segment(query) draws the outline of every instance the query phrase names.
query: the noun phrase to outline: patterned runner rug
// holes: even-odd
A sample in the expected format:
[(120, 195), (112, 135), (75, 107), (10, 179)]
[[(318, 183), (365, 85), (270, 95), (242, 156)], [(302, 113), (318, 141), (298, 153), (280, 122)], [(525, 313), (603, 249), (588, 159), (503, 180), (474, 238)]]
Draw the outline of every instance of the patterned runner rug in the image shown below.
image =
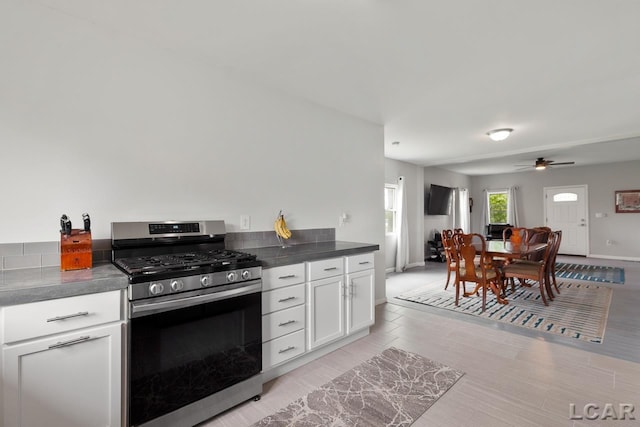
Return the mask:
[(343, 427), (360, 426), (366, 427), (399, 426), (409, 426), (440, 398), (461, 377), (463, 373), (413, 353), (391, 347), (327, 383), (309, 394), (296, 400), (286, 407), (254, 424), (252, 427), (265, 426)]
[(508, 305), (498, 304), (492, 294), (488, 292), (485, 312), (481, 313), (481, 296), (461, 297), (459, 306), (455, 306), (455, 288), (450, 287), (446, 292), (443, 288), (421, 288), (396, 297), (400, 299), (494, 320), (517, 326), (560, 335), (595, 343), (602, 343), (612, 296), (612, 289), (591, 284), (559, 282), (560, 294), (546, 306), (541, 302), (538, 286), (530, 288), (517, 286), (515, 293), (507, 292)]
[(566, 263), (556, 263), (556, 277), (561, 278), (582, 280), (611, 283), (624, 284), (625, 275), (624, 274), (624, 269), (616, 267), (589, 265)]

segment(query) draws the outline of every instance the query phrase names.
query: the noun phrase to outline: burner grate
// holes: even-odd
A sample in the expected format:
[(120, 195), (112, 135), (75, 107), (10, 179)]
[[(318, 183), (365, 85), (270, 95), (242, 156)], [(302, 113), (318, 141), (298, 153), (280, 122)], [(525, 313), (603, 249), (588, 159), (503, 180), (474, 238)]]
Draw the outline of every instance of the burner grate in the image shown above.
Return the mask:
[(256, 260), (256, 256), (241, 252), (226, 250), (213, 250), (209, 251), (193, 252), (122, 258), (115, 260), (115, 263), (131, 275), (142, 274), (147, 275), (170, 271), (185, 271), (207, 266), (213, 268), (226, 266), (242, 262)]

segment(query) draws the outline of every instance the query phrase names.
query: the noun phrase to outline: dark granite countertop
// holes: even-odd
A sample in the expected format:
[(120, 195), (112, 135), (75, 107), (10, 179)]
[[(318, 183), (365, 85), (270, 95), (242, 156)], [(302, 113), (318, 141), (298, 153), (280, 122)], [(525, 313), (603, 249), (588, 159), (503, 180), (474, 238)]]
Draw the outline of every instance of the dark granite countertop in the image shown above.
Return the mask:
[[(108, 291), (126, 289), (128, 285), (127, 276), (110, 263), (96, 264), (92, 269), (61, 272), (59, 267), (49, 267), (0, 271), (0, 306), (5, 306)], [(263, 267), (267, 268), (341, 256), (345, 256), (377, 251), (380, 245), (362, 243), (335, 241), (322, 242), (293, 245), (285, 248), (277, 246), (247, 249), (242, 249), (243, 252), (255, 254), (263, 263)]]
[(0, 271), (0, 306), (6, 306), (79, 295), (96, 293), (124, 289), (128, 286), (128, 277), (110, 263), (96, 264), (92, 269), (68, 271), (63, 272), (57, 267), (50, 267), (10, 270)]
[(335, 257), (352, 255), (376, 251), (379, 250), (379, 245), (375, 244), (362, 243), (338, 241), (328, 241), (324, 242), (308, 243), (289, 246), (284, 248), (280, 246), (241, 249), (241, 251), (257, 255), (258, 259), (263, 262), (263, 268), (267, 268), (298, 263), (300, 262), (317, 260)]

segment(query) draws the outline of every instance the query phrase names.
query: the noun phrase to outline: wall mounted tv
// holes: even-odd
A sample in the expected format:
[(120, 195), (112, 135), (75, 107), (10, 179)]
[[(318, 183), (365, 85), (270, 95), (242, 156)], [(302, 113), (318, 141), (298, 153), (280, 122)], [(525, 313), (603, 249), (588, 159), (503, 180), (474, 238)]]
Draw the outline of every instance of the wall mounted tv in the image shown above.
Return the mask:
[(438, 185), (432, 184), (431, 183), (429, 191), (425, 196), (425, 213), (428, 215), (450, 215), (451, 209), (451, 203), (453, 188), (446, 187)]

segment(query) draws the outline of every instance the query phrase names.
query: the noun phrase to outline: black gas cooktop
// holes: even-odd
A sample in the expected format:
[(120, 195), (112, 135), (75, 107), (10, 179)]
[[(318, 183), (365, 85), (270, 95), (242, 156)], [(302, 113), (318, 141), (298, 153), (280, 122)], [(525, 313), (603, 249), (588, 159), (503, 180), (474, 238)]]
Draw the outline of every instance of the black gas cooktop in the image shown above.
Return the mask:
[(212, 251), (191, 252), (172, 254), (165, 254), (146, 256), (140, 256), (116, 259), (113, 263), (128, 275), (131, 283), (153, 279), (159, 279), (190, 275), (205, 274), (214, 272), (261, 266), (255, 255), (236, 251), (226, 250), (210, 250)]

